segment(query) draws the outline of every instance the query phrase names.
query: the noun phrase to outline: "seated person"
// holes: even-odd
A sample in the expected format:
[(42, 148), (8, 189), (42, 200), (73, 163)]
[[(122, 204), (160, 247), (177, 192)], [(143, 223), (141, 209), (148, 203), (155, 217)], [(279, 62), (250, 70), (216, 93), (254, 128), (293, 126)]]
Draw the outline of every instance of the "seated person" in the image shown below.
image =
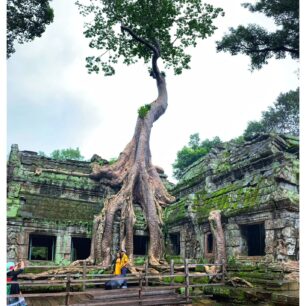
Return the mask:
[[(121, 274), (124, 276), (126, 276), (128, 269), (129, 260), (125, 249), (122, 249), (121, 252)], [(127, 288), (127, 283), (125, 280), (124, 283), (122, 287), (123, 288)]]

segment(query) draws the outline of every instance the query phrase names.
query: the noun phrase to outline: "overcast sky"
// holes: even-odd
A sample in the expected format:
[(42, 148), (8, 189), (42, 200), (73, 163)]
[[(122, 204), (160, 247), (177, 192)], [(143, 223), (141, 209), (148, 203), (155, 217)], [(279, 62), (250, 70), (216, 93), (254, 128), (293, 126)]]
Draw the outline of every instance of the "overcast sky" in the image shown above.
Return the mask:
[[(11, 144), (18, 144), (20, 150), (42, 151), (49, 153), (56, 149), (79, 147), (86, 159), (96, 153), (107, 159), (118, 156), (132, 137), (137, 116), (137, 110), (141, 105), (152, 102), (157, 96), (155, 81), (148, 76), (147, 68), (141, 63), (131, 66), (116, 66), (116, 76), (106, 77), (101, 74), (88, 74), (85, 65), (85, 57), (93, 53), (83, 35), (83, 19), (73, 1), (52, 0), (51, 4), (54, 9), (55, 19), (42, 36), (27, 44), (16, 46), (16, 52), (8, 62), (7, 88), (7, 135), (8, 153)], [(173, 164), (177, 151), (187, 144), (191, 134), (198, 132), (202, 140), (218, 136), (225, 141), (241, 135), (250, 120), (258, 120), (262, 112), (275, 101), (280, 93), (297, 89), (299, 82), (297, 72), (299, 63), (288, 58), (284, 60), (272, 60), (259, 71), (250, 72), (249, 67), (250, 59), (245, 56), (232, 56), (226, 53), (216, 53), (215, 43), (231, 26), (235, 27), (239, 24), (258, 23), (274, 30), (274, 23), (262, 15), (251, 13), (239, 5), (246, 1), (230, 0), (213, 0), (214, 5), (224, 8), (225, 17), (220, 17), (217, 22), (218, 29), (213, 36), (200, 43), (197, 48), (191, 50), (192, 57), (191, 68), (180, 76), (174, 76), (170, 71), (166, 71), (169, 97), (169, 105), (166, 113), (155, 124), (152, 131), (151, 144), (153, 163), (164, 168), (171, 179)]]

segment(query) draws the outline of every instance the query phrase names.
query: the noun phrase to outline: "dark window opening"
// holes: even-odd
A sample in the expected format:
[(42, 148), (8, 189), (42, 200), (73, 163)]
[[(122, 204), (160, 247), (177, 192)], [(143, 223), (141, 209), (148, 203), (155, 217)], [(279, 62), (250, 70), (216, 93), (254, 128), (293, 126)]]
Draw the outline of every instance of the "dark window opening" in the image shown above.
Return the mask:
[(72, 261), (85, 259), (89, 257), (90, 253), (91, 245), (91, 239), (88, 238), (72, 237), (71, 242), (71, 259)]
[(261, 224), (243, 225), (242, 224), (241, 229), (242, 237), (246, 240), (247, 250), (247, 255), (250, 256), (261, 256), (265, 255), (265, 232), (264, 225), (262, 222)]
[(206, 236), (206, 249), (207, 253), (213, 253), (213, 237), (212, 233), (208, 233)]
[(171, 246), (172, 254), (175, 255), (180, 255), (180, 233), (171, 233), (173, 234), (169, 234), (169, 237)]
[(28, 256), (29, 260), (40, 260), (53, 261), (55, 256), (55, 252), (56, 238), (55, 236), (39, 235), (30, 235), (29, 242), (29, 254)]
[(140, 236), (134, 235), (133, 239), (134, 249), (134, 255), (147, 255), (148, 247), (148, 237), (146, 236)]

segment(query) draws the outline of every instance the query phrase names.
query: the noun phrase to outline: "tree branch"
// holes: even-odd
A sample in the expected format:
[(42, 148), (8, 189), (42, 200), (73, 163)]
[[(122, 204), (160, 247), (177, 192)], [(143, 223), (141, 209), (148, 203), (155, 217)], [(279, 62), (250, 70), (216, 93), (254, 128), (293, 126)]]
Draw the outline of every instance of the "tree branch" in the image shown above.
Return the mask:
[(153, 78), (154, 78), (158, 81), (162, 80), (161, 79), (161, 75), (159, 69), (157, 65), (157, 61), (160, 56), (160, 48), (158, 44), (158, 41), (154, 42), (157, 44), (155, 45), (154, 45), (144, 39), (140, 37), (131, 29), (127, 26), (123, 24), (121, 24), (121, 30), (126, 32), (131, 35), (133, 39), (147, 47), (151, 52), (153, 52), (152, 62)]
[(159, 58), (160, 54), (160, 53), (157, 47), (156, 47), (149, 42), (144, 39), (140, 37), (131, 29), (123, 24), (121, 24), (121, 30), (125, 31), (131, 35), (134, 39), (144, 45), (151, 50), (154, 54), (158, 55)]
[(257, 49), (251, 48), (244, 46), (243, 47), (245, 48), (246, 52), (252, 53), (267, 52), (275, 52), (282, 51), (292, 53), (298, 56), (299, 55), (299, 51), (298, 49), (294, 49), (283, 46), (273, 48), (269, 47), (266, 47), (262, 49)]

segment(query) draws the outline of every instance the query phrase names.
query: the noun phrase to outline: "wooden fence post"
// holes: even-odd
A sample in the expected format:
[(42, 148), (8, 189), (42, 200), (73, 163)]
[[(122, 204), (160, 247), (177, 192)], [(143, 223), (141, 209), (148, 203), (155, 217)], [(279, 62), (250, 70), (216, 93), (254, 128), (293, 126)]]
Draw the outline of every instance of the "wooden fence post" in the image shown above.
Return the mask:
[(222, 261), (222, 283), (225, 283), (225, 262), (223, 258)]
[[(175, 260), (171, 259), (170, 264), (170, 274), (173, 275), (174, 275), (174, 261)], [(172, 275), (170, 285), (173, 285), (174, 283), (174, 278)]]
[(143, 298), (142, 297), (142, 284), (143, 282), (142, 273), (140, 270), (139, 275), (139, 299)]
[(147, 275), (148, 277), (148, 260), (146, 260), (145, 263), (145, 286), (148, 286), (148, 280)]
[(86, 289), (86, 281), (85, 283), (86, 275), (86, 262), (84, 259), (83, 264), (83, 280), (82, 287), (82, 291), (85, 291)]
[(189, 271), (188, 262), (189, 260), (185, 258), (184, 260), (185, 276), (185, 285), (186, 283), (185, 292), (185, 296), (188, 301), (189, 299), (189, 284), (190, 286), (189, 281)]
[(71, 282), (70, 277), (70, 273), (67, 274), (66, 290), (66, 298), (65, 305), (69, 305), (69, 301), (70, 297), (69, 295), (70, 291), (70, 286)]

